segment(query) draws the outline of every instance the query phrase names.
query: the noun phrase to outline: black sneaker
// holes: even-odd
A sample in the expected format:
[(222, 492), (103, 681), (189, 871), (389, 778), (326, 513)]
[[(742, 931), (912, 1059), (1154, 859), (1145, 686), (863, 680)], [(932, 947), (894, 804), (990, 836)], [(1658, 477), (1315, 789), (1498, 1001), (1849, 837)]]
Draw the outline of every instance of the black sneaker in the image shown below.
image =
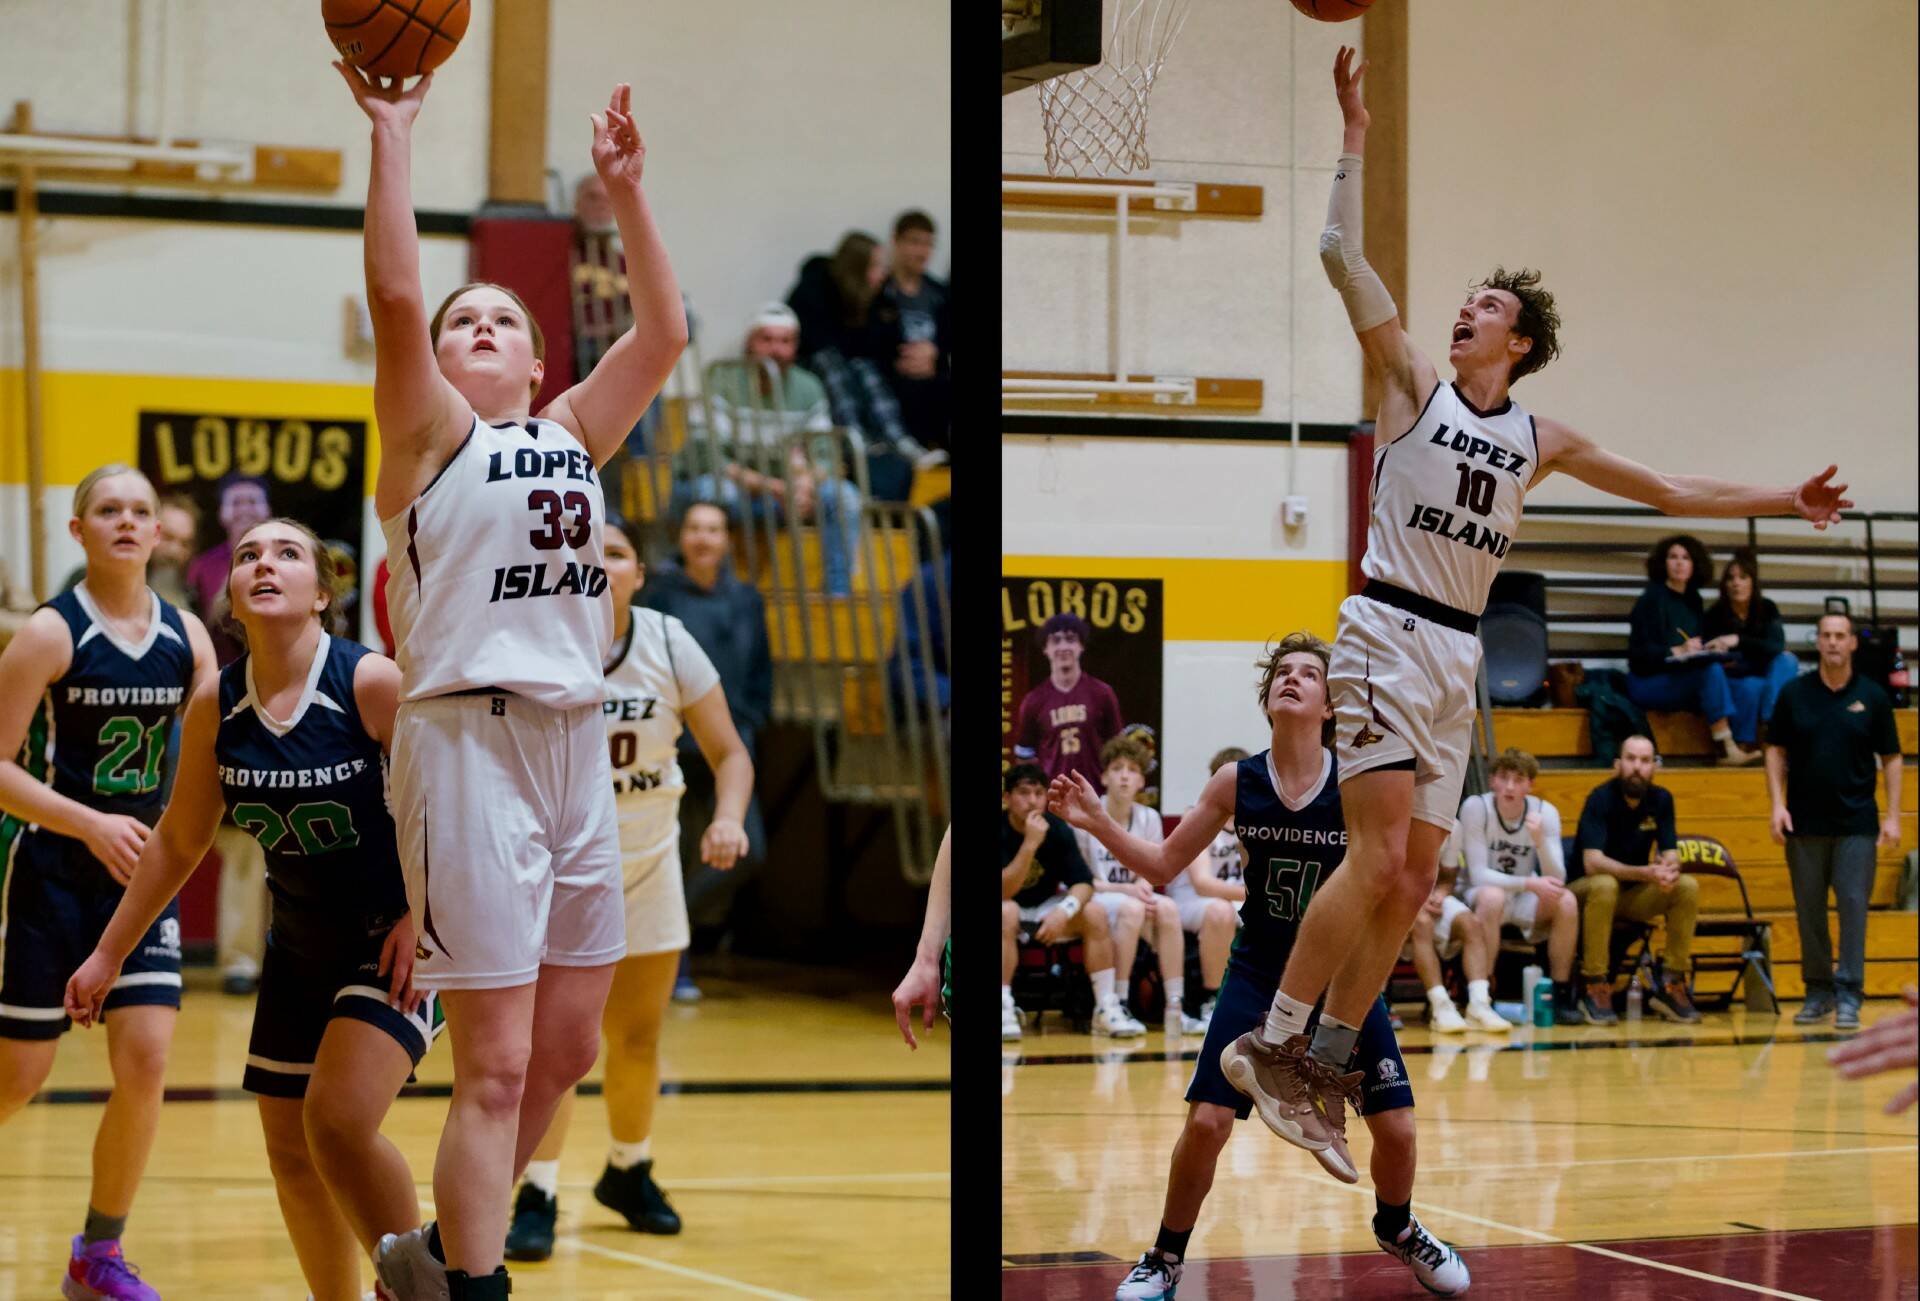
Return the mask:
[(1682, 1023), (1697, 1023), (1703, 1018), (1691, 1000), (1685, 979), (1667, 972), (1646, 994), (1646, 1003), (1648, 1008), (1667, 1020)]
[(1858, 1029), (1860, 1025), (1860, 1001), (1843, 995), (1838, 999), (1834, 1025), (1836, 1029)]
[(1802, 1007), (1794, 1016), (1793, 1023), (1797, 1025), (1806, 1025), (1821, 1022), (1835, 1011), (1835, 998), (1830, 992), (1809, 991)]
[(1555, 1001), (1553, 1013), (1555, 1026), (1570, 1026), (1584, 1023), (1587, 1019), (1577, 1001), (1570, 1000), (1563, 1002)]
[(1612, 1025), (1618, 1021), (1611, 1004), (1611, 984), (1603, 978), (1597, 977), (1585, 984), (1584, 991), (1579, 1004), (1580, 1010), (1588, 1023), (1598, 1025)]
[(614, 1169), (609, 1163), (593, 1189), (595, 1200), (624, 1217), (635, 1231), (665, 1235), (679, 1234), (682, 1222), (664, 1194), (651, 1178), (652, 1160), (644, 1160), (625, 1170)]
[(513, 1215), (506, 1238), (504, 1254), (507, 1259), (518, 1261), (544, 1261), (551, 1257), (554, 1242), (557, 1212), (557, 1198), (548, 1196), (536, 1186), (523, 1182), (516, 1196)]

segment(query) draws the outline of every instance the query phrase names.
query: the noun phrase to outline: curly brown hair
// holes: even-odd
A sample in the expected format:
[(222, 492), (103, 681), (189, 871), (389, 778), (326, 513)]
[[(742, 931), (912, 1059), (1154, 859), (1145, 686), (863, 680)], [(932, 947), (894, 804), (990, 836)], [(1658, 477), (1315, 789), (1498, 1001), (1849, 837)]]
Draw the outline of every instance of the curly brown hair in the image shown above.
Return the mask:
[(1706, 548), (1700, 540), (1690, 535), (1679, 534), (1662, 538), (1649, 552), (1644, 566), (1650, 584), (1663, 587), (1667, 582), (1666, 559), (1671, 547), (1680, 546), (1687, 552), (1692, 562), (1692, 571), (1687, 584), (1687, 591), (1696, 592), (1701, 586), (1712, 582), (1712, 561)]
[(1504, 771), (1512, 772), (1531, 782), (1537, 780), (1539, 772), (1538, 760), (1532, 755), (1515, 747), (1508, 747), (1492, 761), (1491, 774), (1496, 775)]
[(1540, 287), (1541, 273), (1524, 267), (1511, 273), (1498, 266), (1489, 275), (1469, 290), (1496, 289), (1512, 293), (1520, 302), (1517, 319), (1513, 327), (1513, 335), (1531, 340), (1532, 346), (1513, 366), (1508, 380), (1509, 384), (1544, 367), (1560, 353), (1557, 335), (1561, 322), (1552, 293)]
[(1112, 766), (1115, 762), (1123, 760), (1132, 763), (1144, 777), (1152, 767), (1152, 751), (1146, 744), (1132, 736), (1119, 735), (1104, 743), (1100, 753), (1102, 771)]
[(1218, 752), (1208, 761), (1207, 774), (1210, 778), (1221, 767), (1229, 763), (1236, 763), (1249, 757), (1251, 752), (1239, 747), (1227, 747)]
[[(1257, 701), (1263, 717), (1268, 717), (1267, 700), (1272, 684), (1280, 669), (1282, 660), (1288, 655), (1302, 652), (1314, 654), (1321, 662), (1323, 681), (1330, 666), (1331, 647), (1312, 633), (1302, 630), (1285, 635), (1276, 645), (1270, 645), (1265, 654), (1255, 664), (1261, 673)], [(1324, 721), (1322, 729), (1322, 745), (1332, 744), (1334, 720), (1330, 718)]]

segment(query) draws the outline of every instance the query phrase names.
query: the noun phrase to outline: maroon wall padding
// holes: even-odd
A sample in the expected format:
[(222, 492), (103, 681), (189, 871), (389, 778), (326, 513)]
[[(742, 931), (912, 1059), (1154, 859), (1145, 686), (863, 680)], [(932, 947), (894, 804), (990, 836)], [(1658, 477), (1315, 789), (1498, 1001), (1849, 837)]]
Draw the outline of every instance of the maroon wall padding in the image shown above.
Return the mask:
[(1349, 575), (1349, 594), (1358, 593), (1366, 582), (1360, 565), (1365, 555), (1370, 514), (1370, 494), (1376, 436), (1364, 427), (1357, 427), (1349, 436), (1349, 521), (1348, 525)]
[(183, 942), (189, 945), (199, 943), (212, 944), (217, 941), (217, 902), (219, 885), (220, 861), (218, 854), (209, 850), (179, 893), (181, 935)]
[(471, 222), (470, 279), (503, 284), (520, 295), (536, 318), (544, 334), (546, 370), (542, 385), (531, 406), (535, 414), (571, 384), (574, 371), (570, 266), (574, 227), (570, 218), (500, 218), (480, 216)]

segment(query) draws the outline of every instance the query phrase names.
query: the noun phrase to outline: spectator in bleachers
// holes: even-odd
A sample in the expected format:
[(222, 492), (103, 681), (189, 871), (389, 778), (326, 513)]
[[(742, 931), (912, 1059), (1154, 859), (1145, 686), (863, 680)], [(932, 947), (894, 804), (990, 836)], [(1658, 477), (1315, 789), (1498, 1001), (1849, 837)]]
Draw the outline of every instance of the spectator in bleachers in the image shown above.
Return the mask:
[(1048, 679), (1028, 689), (1018, 705), (1013, 749), (1017, 758), (1038, 761), (1050, 778), (1075, 770), (1097, 785), (1101, 776), (1099, 757), (1106, 743), (1122, 731), (1123, 721), (1119, 699), (1110, 685), (1084, 671), (1082, 661), (1091, 629), (1086, 620), (1069, 612), (1050, 616), (1037, 633), (1050, 665)]
[[(1759, 752), (1744, 749), (1729, 720), (1734, 708), (1726, 671), (1720, 663), (1697, 658), (1707, 653), (1702, 637), (1704, 610), (1698, 587), (1710, 574), (1711, 563), (1702, 542), (1688, 535), (1675, 535), (1657, 542), (1646, 560), (1648, 583), (1630, 612), (1628, 695), (1645, 710), (1696, 710), (1708, 720), (1711, 735), (1721, 748), (1720, 763), (1739, 766), (1757, 760)], [(1743, 740), (1751, 746), (1755, 739), (1751, 732)]]
[(1036, 764), (1015, 763), (1004, 776), (1004, 814), (1000, 837), (1003, 905), (1002, 1040), (1020, 1039), (1022, 1011), (1014, 1004), (1011, 985), (1018, 962), (1018, 935), (1022, 925), (1033, 926), (1032, 937), (1040, 943), (1053, 944), (1081, 937), (1087, 970), (1095, 996), (1094, 1033), (1121, 1037), (1143, 1036), (1146, 1028), (1125, 1011), (1116, 988), (1109, 923), (1106, 909), (1086, 907), (1093, 892), (1093, 878), (1066, 822), (1046, 812), (1047, 776)]
[[(1559, 815), (1555, 806), (1531, 793), (1540, 768), (1532, 755), (1509, 746), (1493, 761), (1489, 791), (1466, 798), (1459, 811), (1460, 844), (1469, 873), (1467, 902), (1479, 919), (1486, 951), (1485, 967), (1490, 971), (1497, 954), (1501, 926), (1512, 926), (1527, 944), (1548, 943), (1556, 1024), (1579, 1024), (1585, 1019), (1576, 1001), (1571, 978), (1578, 933), (1578, 903), (1567, 887)], [(1486, 1029), (1494, 1028), (1483, 1016), (1475, 1020), (1473, 1000), (1487, 1001), (1484, 984), (1476, 996), (1470, 979), (1468, 1021)]]
[(1469, 1020), (1462, 1017), (1444, 985), (1442, 963), (1458, 956), (1469, 984), (1473, 1028), (1498, 1032), (1509, 1030), (1509, 1024), (1491, 1009), (1488, 991), (1494, 945), (1487, 942), (1481, 920), (1457, 895), (1461, 867), (1443, 855), (1435, 883), (1411, 928), (1403, 952), (1412, 961), (1425, 988), (1431, 1011), (1431, 1029), (1437, 1033), (1461, 1033), (1469, 1028)]
[(1638, 735), (1626, 738), (1615, 766), (1616, 777), (1589, 792), (1578, 824), (1571, 887), (1582, 908), (1582, 979), (1586, 989), (1580, 1008), (1592, 1024), (1613, 1024), (1616, 1018), (1611, 1006), (1610, 959), (1611, 928), (1616, 919), (1647, 923), (1665, 918), (1666, 944), (1661, 974), (1647, 994), (1647, 1005), (1666, 1019), (1688, 1023), (1700, 1020), (1687, 989), (1698, 902), (1698, 878), (1680, 871), (1673, 795), (1652, 782), (1658, 759), (1651, 739)]
[[(735, 726), (750, 756), (756, 754), (756, 735), (770, 719), (772, 668), (764, 602), (757, 589), (735, 577), (729, 559), (730, 540), (724, 508), (711, 501), (695, 501), (683, 511), (678, 529), (678, 559), (651, 568), (639, 603), (679, 618), (717, 670)], [(717, 806), (714, 777), (690, 732), (679, 738), (679, 761), (687, 788), (680, 802), (680, 848), (689, 919), (696, 929), (723, 926), (733, 897), (765, 852), (765, 832), (756, 792), (744, 822), (751, 850), (731, 872), (721, 872), (700, 862), (699, 841)], [(674, 993), (676, 1001), (695, 1001), (701, 996), (691, 977), (689, 950), (684, 950)]]
[[(1205, 1032), (1202, 1022), (1184, 1014), (1185, 951), (1180, 910), (1176, 898), (1161, 894), (1149, 883), (1140, 879), (1087, 831), (1075, 830), (1076, 844), (1093, 877), (1093, 903), (1106, 910), (1119, 980), (1130, 987), (1135, 955), (1143, 935), (1157, 956), (1165, 997), (1164, 1028), (1169, 1039)], [(1107, 742), (1101, 752), (1105, 812), (1116, 824), (1144, 841), (1157, 844), (1165, 838), (1160, 812), (1136, 801), (1145, 784), (1151, 755), (1142, 743), (1122, 735)]]
[(951, 386), (950, 288), (925, 272), (935, 247), (934, 222), (924, 211), (912, 210), (902, 213), (894, 222), (889, 269), (873, 304), (873, 322), (880, 359), (888, 364), (887, 374), (908, 432), (920, 443), (936, 448), (946, 448), (949, 442)]
[(1763, 596), (1757, 558), (1752, 550), (1744, 547), (1734, 550), (1720, 573), (1720, 597), (1705, 613), (1702, 629), (1706, 650), (1733, 653), (1739, 657), (1724, 664), (1733, 704), (1731, 724), (1736, 740), (1743, 736), (1758, 737), (1758, 727), (1769, 722), (1780, 689), (1800, 675), (1799, 659), (1785, 649), (1784, 624), (1776, 604)]
[[(710, 440), (696, 437), (680, 455), (674, 491), (677, 505), (696, 499), (718, 501), (734, 516), (818, 519), (825, 586), (833, 595), (850, 593), (861, 497), (854, 483), (809, 459), (806, 435), (831, 436), (833, 424), (825, 391), (818, 378), (795, 362), (800, 321), (784, 303), (765, 304), (750, 325), (743, 348), (748, 367), (716, 372), (708, 395), (713, 421)], [(775, 469), (777, 457), (785, 457), (785, 474)]]
[(800, 319), (799, 360), (823, 381), (836, 424), (860, 430), (866, 442), (869, 488), (876, 501), (904, 501), (911, 485), (914, 464), (927, 450), (908, 431), (887, 377), (893, 357), (880, 355), (879, 336), (872, 323), (872, 304), (888, 272), (879, 243), (864, 232), (849, 231), (831, 256), (815, 255), (805, 262), (786, 301)]
[(223, 668), (239, 657), (243, 647), (227, 630), (222, 608), (233, 548), (240, 536), (272, 516), (266, 479), (236, 474), (227, 475), (219, 484), (218, 519), (226, 537), (192, 559), (186, 570), (186, 583), (194, 599), (194, 609), (207, 625), (219, 664)]
[[(1837, 1009), (1836, 1028), (1857, 1028), (1863, 991), (1866, 919), (1876, 867), (1876, 850), (1900, 844), (1901, 751), (1896, 723), (1887, 693), (1852, 669), (1857, 640), (1850, 615), (1830, 612), (1819, 619), (1816, 642), (1820, 658), (1818, 671), (1795, 679), (1780, 691), (1769, 733), (1766, 762), (1773, 840), (1785, 845), (1796, 909), (1806, 995), (1795, 1024), (1813, 1024)], [(1831, 890), (1839, 919), (1839, 962), (1836, 968), (1829, 942), (1827, 904)], [(1874, 789), (1876, 769), (1884, 782), (1886, 812), (1877, 818)]]

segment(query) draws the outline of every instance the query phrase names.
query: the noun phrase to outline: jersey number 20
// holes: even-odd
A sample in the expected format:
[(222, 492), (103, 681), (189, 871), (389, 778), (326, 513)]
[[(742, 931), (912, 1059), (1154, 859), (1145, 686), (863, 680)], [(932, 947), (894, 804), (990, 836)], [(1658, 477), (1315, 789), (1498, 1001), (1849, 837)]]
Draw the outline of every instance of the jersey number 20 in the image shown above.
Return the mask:
[[(263, 849), (314, 855), (351, 848), (359, 844), (359, 836), (353, 824), (351, 810), (338, 802), (325, 801), (297, 804), (283, 820), (270, 806), (259, 803), (242, 803), (233, 807), (231, 815), (235, 824), (255, 837)], [(291, 830), (298, 847), (282, 844)]]
[(1271, 915), (1281, 921), (1294, 922), (1304, 916), (1322, 873), (1322, 865), (1318, 862), (1276, 858), (1269, 861), (1267, 881), (1268, 908)]

